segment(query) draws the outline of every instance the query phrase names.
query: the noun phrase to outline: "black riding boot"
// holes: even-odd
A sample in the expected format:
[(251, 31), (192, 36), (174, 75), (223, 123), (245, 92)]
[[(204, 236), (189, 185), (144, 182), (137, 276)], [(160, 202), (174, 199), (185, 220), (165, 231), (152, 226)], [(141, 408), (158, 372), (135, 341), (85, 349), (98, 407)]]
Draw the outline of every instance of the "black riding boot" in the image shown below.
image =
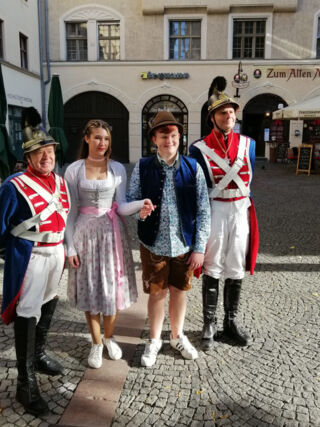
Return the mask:
[(49, 356), (45, 352), (45, 346), (46, 344), (48, 331), (50, 326), (52, 317), (55, 310), (58, 298), (54, 298), (42, 306), (41, 311), (41, 316), (36, 328), (35, 356), (35, 370), (42, 373), (53, 376), (57, 375), (61, 375), (63, 372), (63, 368), (61, 364), (57, 361)]
[(39, 391), (34, 369), (35, 334), (36, 326), (36, 317), (31, 318), (16, 317), (14, 325), (16, 355), (17, 359), (17, 368), (18, 372), (17, 385), (16, 400), (23, 405), (26, 411), (36, 416), (42, 415), (48, 412), (48, 405), (41, 396)]
[(237, 323), (237, 316), (240, 298), (241, 286), (242, 280), (226, 279), (224, 289), (224, 308), (225, 312), (224, 325), (224, 334), (233, 340), (239, 345), (244, 346), (250, 345), (252, 343), (252, 339)]
[(202, 344), (204, 350), (208, 350), (213, 347), (214, 343), (214, 337), (217, 332), (217, 324), (216, 311), (218, 298), (219, 286), (219, 280), (211, 277), (205, 274), (203, 277), (202, 289), (203, 305), (203, 318), (204, 322), (202, 336)]

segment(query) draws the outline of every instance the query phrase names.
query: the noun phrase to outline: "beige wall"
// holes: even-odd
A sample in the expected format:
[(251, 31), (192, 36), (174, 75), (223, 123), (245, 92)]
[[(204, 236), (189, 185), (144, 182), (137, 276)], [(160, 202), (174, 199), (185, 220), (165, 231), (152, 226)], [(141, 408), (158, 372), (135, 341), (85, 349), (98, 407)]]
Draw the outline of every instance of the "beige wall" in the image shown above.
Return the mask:
[(29, 71), (39, 74), (40, 67), (39, 58), (39, 42), (38, 21), (37, 0), (31, 0), (27, 1), (23, 0), (0, 0), (0, 18), (3, 22), (3, 28), (4, 60), (15, 66), (20, 67), (20, 56), (19, 33), (21, 33), (28, 38), (28, 47)]
[[(163, 54), (164, 50), (163, 43), (166, 36), (164, 32), (164, 14), (172, 14), (184, 16), (192, 16), (198, 13), (207, 15), (207, 48), (205, 54), (207, 60), (228, 59), (228, 37), (230, 37), (229, 18), (229, 13), (262, 14), (272, 14), (272, 42), (271, 59), (307, 59), (312, 57), (312, 45), (314, 18), (316, 12), (320, 12), (320, 5), (318, 0), (287, 0), (266, 2), (266, 6), (257, 7), (258, 1), (246, 2), (215, 2), (216, 8), (212, 7), (209, 1), (192, 1), (185, 0), (178, 2), (179, 8), (175, 7), (178, 3), (169, 1), (123, 0), (96, 0), (93, 5), (100, 5), (115, 11), (124, 17), (125, 37), (125, 60), (161, 60), (166, 59)], [(60, 43), (59, 24), (61, 17), (74, 8), (87, 5), (90, 9), (90, 3), (86, 0), (49, 0), (50, 20), (50, 49), (52, 61), (60, 60)], [(244, 7), (239, 5), (253, 3), (252, 7)], [(189, 7), (196, 4), (200, 7)]]
[[(49, 0), (50, 30), (50, 48), (52, 64), (52, 72), (59, 73), (65, 103), (74, 96), (87, 91), (100, 91), (114, 96), (125, 105), (129, 112), (129, 151), (130, 161), (135, 161), (141, 156), (141, 115), (144, 105), (155, 96), (168, 93), (177, 97), (185, 104), (188, 110), (188, 143), (200, 137), (200, 126), (201, 110), (207, 99), (208, 88), (213, 78), (218, 75), (225, 75), (228, 81), (227, 92), (233, 97), (236, 90), (231, 84), (238, 67), (238, 60), (230, 60), (230, 14), (252, 13), (268, 16), (272, 33), (270, 54), (271, 58), (264, 60), (242, 60), (243, 70), (249, 76), (249, 87), (240, 90), (240, 120), (244, 106), (257, 95), (268, 93), (280, 96), (288, 104), (316, 95), (320, 95), (320, 75), (313, 79), (306, 75), (288, 77), (291, 69), (314, 74), (318, 61), (312, 59), (315, 14), (320, 11), (319, 0), (269, 0), (265, 2), (266, 6), (260, 7), (261, 2), (257, 0), (208, 1), (202, 0), (97, 0), (93, 3), (116, 13), (122, 18), (123, 42), (122, 62), (104, 62), (66, 63), (61, 56), (64, 41), (60, 33), (62, 17), (78, 6), (94, 7), (86, 0)], [(172, 61), (164, 60), (164, 45), (167, 37), (164, 33), (165, 13), (183, 17), (199, 14), (206, 17), (207, 21), (205, 61)], [(165, 79), (146, 80), (140, 79), (143, 71), (159, 72), (188, 72), (191, 78), (182, 80)], [(258, 68), (262, 71), (261, 79), (254, 79), (253, 71)]]
[[(0, 18), (3, 22), (3, 49), (4, 53), (2, 69), (8, 105), (12, 105), (22, 107), (34, 106), (41, 111), (41, 94), (40, 71), (39, 44), (38, 9), (37, 4), (37, 0), (0, 0)], [(28, 70), (21, 69), (20, 55), (19, 32), (28, 38)]]
[(285, 58), (292, 59), (307, 59), (312, 57), (312, 51), (314, 32), (314, 22), (315, 14), (320, 12), (320, 4), (319, 0), (299, 0), (297, 11), (295, 13), (285, 14), (281, 14), (275, 13), (273, 19), (274, 23), (273, 27), (272, 50), (272, 58), (277, 59)]
[[(209, 62), (204, 63), (176, 63), (172, 64), (160, 62), (126, 62), (121, 64), (113, 63), (107, 67), (103, 67), (98, 64), (90, 64), (85, 67), (75, 64), (70, 65), (59, 63), (52, 63), (52, 72), (59, 73), (63, 94), (64, 102), (81, 93), (88, 91), (100, 91), (114, 96), (125, 105), (129, 112), (129, 157), (131, 162), (138, 160), (141, 155), (141, 119), (142, 109), (149, 100), (158, 95), (167, 94), (173, 95), (180, 99), (186, 106), (188, 110), (188, 144), (200, 137), (201, 110), (207, 99), (207, 92), (213, 78), (218, 75), (224, 75), (228, 82), (226, 91), (230, 96), (234, 96), (236, 90), (232, 85), (232, 80), (238, 66), (238, 62), (221, 61)], [(317, 65), (312, 61), (306, 61), (302, 64), (282, 61), (272, 64), (268, 61), (250, 61), (243, 65), (243, 70), (249, 75), (249, 86), (239, 91), (241, 97), (237, 100), (240, 104), (239, 119), (242, 119), (242, 111), (248, 101), (258, 95), (268, 93), (280, 96), (288, 104), (320, 94), (320, 71), (317, 75), (316, 79), (312, 81)], [(171, 72), (189, 73), (191, 78), (184, 80), (144, 80), (140, 78), (143, 71), (148, 71), (160, 73)], [(298, 70), (302, 69), (314, 74), (310, 77), (294, 76), (289, 77), (290, 69)], [(254, 79), (253, 71), (258, 68), (262, 71), (262, 79)]]

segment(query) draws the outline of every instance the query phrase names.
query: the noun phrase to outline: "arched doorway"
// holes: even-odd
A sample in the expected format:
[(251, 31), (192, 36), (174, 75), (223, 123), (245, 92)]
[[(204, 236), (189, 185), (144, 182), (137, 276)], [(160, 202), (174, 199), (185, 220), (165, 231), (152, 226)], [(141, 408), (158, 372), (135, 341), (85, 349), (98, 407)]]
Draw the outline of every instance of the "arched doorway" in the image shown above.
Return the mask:
[(142, 111), (142, 156), (145, 157), (154, 153), (155, 149), (148, 135), (149, 126), (148, 123), (151, 118), (159, 111), (165, 110), (171, 112), (179, 122), (183, 124), (184, 129), (184, 133), (181, 137), (179, 151), (183, 154), (187, 154), (188, 126), (188, 112), (184, 103), (174, 96), (166, 94), (160, 95), (153, 98), (146, 103)]
[(101, 119), (107, 121), (112, 130), (112, 158), (123, 163), (129, 162), (129, 150), (128, 129), (129, 113), (125, 106), (116, 98), (108, 94), (100, 92), (93, 91), (91, 92), (85, 92), (75, 96), (66, 103), (64, 107), (64, 129), (69, 143), (69, 147), (67, 155), (67, 163), (71, 162), (77, 159), (84, 126), (89, 119)]
[[(243, 110), (243, 116), (242, 120), (241, 133), (251, 137), (256, 141), (256, 157), (265, 157), (265, 128), (270, 130), (272, 122), (272, 112), (279, 109), (279, 103), (284, 107), (288, 104), (280, 97), (273, 94), (266, 93), (255, 96), (247, 103)], [(283, 139), (288, 138), (289, 124), (285, 122), (283, 129)]]

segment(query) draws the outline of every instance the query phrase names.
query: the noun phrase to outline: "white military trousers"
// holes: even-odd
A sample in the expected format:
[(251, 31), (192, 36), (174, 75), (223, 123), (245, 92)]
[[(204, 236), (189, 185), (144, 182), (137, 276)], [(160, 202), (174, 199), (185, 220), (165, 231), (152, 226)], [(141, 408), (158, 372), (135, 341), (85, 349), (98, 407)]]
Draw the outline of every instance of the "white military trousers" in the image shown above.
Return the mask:
[(57, 294), (57, 288), (61, 278), (63, 271), (65, 259), (65, 253), (63, 243), (54, 246), (36, 247), (33, 248), (25, 276), (22, 289), (16, 310), (17, 316), (28, 318), (36, 317), (38, 323), (41, 316), (41, 309), (42, 305), (53, 299)]
[(210, 200), (211, 206), (211, 230), (206, 249), (203, 267), (204, 273), (209, 276), (218, 279), (222, 277), (225, 279), (243, 279), (245, 274), (246, 258), (249, 246), (249, 235), (250, 231), (249, 220), (249, 208), (251, 204), (249, 197), (237, 201), (225, 202), (214, 200)]

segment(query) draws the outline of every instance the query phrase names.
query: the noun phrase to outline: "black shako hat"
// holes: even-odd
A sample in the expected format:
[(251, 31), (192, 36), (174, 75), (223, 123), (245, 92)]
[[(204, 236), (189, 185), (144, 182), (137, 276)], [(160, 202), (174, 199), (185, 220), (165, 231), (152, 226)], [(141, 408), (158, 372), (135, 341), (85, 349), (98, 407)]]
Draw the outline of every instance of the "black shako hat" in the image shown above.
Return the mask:
[(59, 143), (54, 140), (45, 130), (40, 124), (42, 120), (40, 115), (38, 111), (33, 107), (28, 107), (23, 111), (21, 121), (21, 125), (23, 129), (22, 138), (22, 147), (24, 154), (29, 153), (47, 145), (58, 145)]
[(227, 83), (226, 79), (222, 76), (216, 76), (213, 80), (209, 89), (208, 96), (208, 107), (207, 124), (212, 128), (211, 116), (218, 108), (227, 104), (231, 104), (236, 112), (240, 108), (239, 104), (236, 101), (223, 91), (225, 90)]

